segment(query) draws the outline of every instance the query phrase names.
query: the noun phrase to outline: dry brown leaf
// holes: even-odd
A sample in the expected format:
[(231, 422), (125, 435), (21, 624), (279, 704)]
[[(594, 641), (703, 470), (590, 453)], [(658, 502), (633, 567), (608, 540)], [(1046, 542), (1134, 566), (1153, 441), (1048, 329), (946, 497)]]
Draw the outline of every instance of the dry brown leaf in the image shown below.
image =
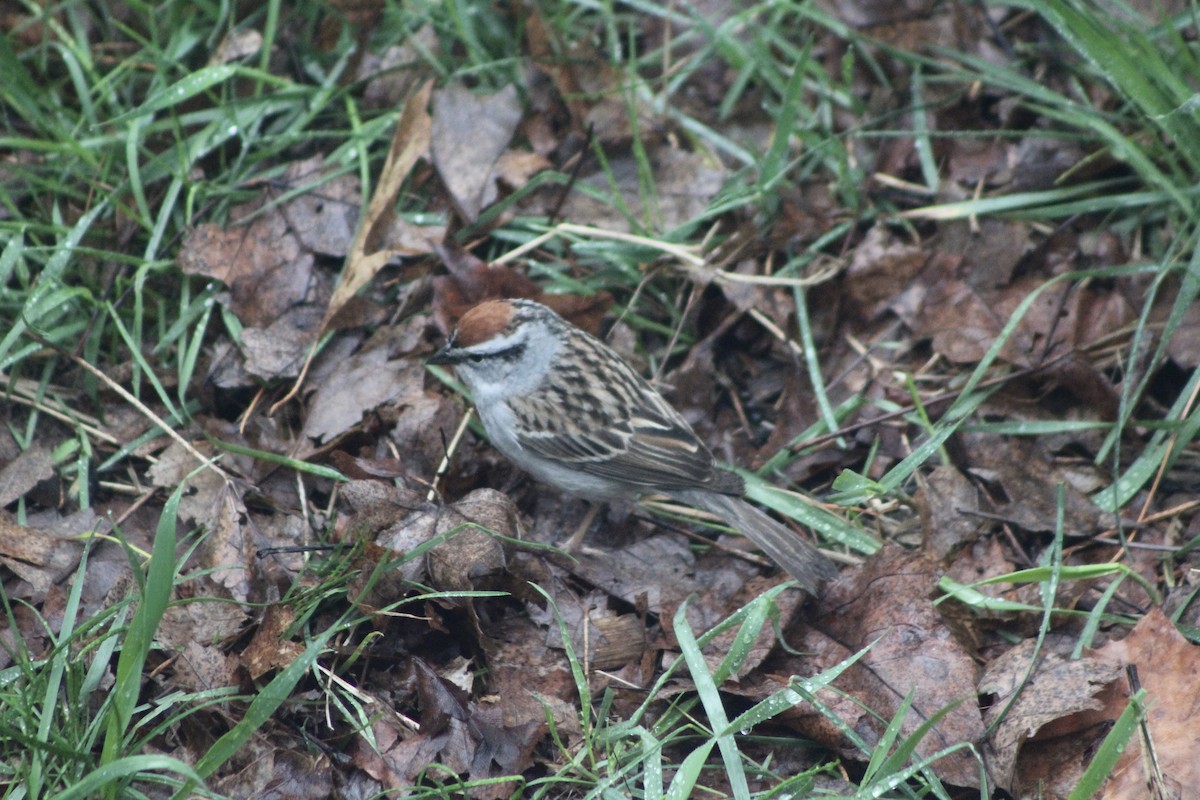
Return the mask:
[[(177, 257), (178, 266), (187, 274), (201, 275), (219, 280), (230, 288), (230, 309), (247, 326), (266, 327), (286, 311), (308, 299), (314, 263), (313, 255), (303, 251), (297, 238), (289, 231), (287, 221), (278, 208), (257, 216), (249, 225), (226, 228), (211, 224), (197, 225), (186, 238)], [(253, 208), (244, 207), (235, 210), (235, 218), (251, 212)]]
[(258, 30), (251, 28), (240, 28), (228, 32), (214, 50), (207, 63), (211, 66), (224, 64), (254, 55), (260, 50), (263, 42), (263, 36)]
[[(387, 788), (410, 788), (418, 775), (434, 762), (453, 772), (467, 776), (474, 781), (522, 772), (530, 765), (533, 751), (545, 731), (545, 723), (539, 719), (513, 724), (503, 720), (501, 708), (475, 701), (421, 658), (411, 660), (411, 681), (415, 686), (420, 712), (420, 732), (413, 735), (391, 721), (374, 726), (378, 748), (371, 748), (363, 738), (357, 743), (355, 760)], [(467, 792), (467, 797), (494, 800), (510, 796), (516, 787), (511, 782), (483, 783)]]
[[(987, 749), (989, 772), (997, 785), (1018, 795), (1036, 787), (1024, 777), (1029, 772), (1046, 772), (1036, 764), (1045, 752), (1031, 743), (1070, 737), (1076, 743), (1079, 753), (1085, 753), (1094, 745), (1099, 721), (1094, 713), (1105, 706), (1096, 696), (1119, 677), (1119, 669), (1096, 658), (1070, 659), (1065, 655), (1073, 643), (1068, 636), (1051, 635), (1037, 653), (1038, 641), (1026, 639), (992, 661), (980, 681), (979, 691), (995, 697), (984, 719), (992, 730)], [(1065, 752), (1055, 751), (1055, 763), (1060, 766), (1065, 762)], [(1036, 651), (1038, 658), (1037, 665), (1030, 667)]]
[(538, 153), (522, 150), (510, 150), (505, 151), (497, 161), (493, 170), (496, 177), (502, 184), (511, 189), (518, 189), (526, 185), (531, 178), (538, 173), (548, 169), (552, 166), (545, 156)]
[(575, 555), (575, 560), (561, 562), (570, 572), (615, 597), (660, 614), (672, 610), (694, 593), (703, 591), (705, 587), (693, 578), (694, 557), (683, 536), (666, 534), (638, 540), (618, 549), (601, 551), (585, 549)]
[(545, 627), (544, 647), (560, 652), (565, 649), (559, 624), (566, 625), (574, 653), (589, 670), (612, 670), (641, 658), (644, 651), (646, 638), (645, 621), (634, 614), (622, 614), (609, 607), (609, 598), (602, 592), (594, 591), (580, 596), (564, 583), (551, 584), (555, 591), (553, 607), (529, 604), (529, 618)]
[(233, 599), (243, 601), (249, 600), (255, 545), (251, 539), (247, 524), (249, 516), (241, 495), (229, 483), (223, 483), (202, 550), (205, 567), (210, 569), (213, 580), (228, 591)]
[(235, 752), (219, 778), (210, 779), (208, 783), (213, 791), (224, 796), (268, 800), (283, 798), (290, 800), (322, 800), (336, 795), (333, 765), (327, 755), (315, 753), (288, 728), (276, 725), (269, 736), (252, 737)]
[(1065, 532), (1070, 536), (1088, 536), (1106, 528), (1110, 520), (1084, 493), (1075, 488), (1076, 481), (1073, 474), (1064, 470), (1076, 468), (1070, 461), (1060, 465), (1035, 441), (1018, 437), (1002, 438), (966, 432), (957, 439), (962, 448), (962, 461), (969, 473), (986, 482), (989, 490), (990, 512), (1011, 521), (1028, 531), (1053, 531), (1057, 524), (1057, 486), (1064, 482)]
[[(912, 695), (911, 710), (902, 727), (907, 734), (939, 711), (957, 703), (922, 740), (916, 751), (925, 756), (959, 743), (981, 744), (985, 729), (976, 703), (976, 666), (971, 654), (958, 642), (929, 597), (937, 581), (937, 569), (924, 555), (907, 553), (888, 545), (863, 568), (827, 586), (814, 625), (851, 650), (872, 646), (858, 665), (851, 669), (837, 686), (886, 720), (894, 715), (905, 697)], [(979, 766), (969, 754), (960, 750), (936, 762), (934, 769), (945, 782), (960, 786), (979, 786)], [(868, 729), (880, 730), (878, 719), (857, 708), (844, 722), (864, 734)]]
[(401, 113), (389, 152), (374, 191), (366, 208), (341, 274), (328, 304), (323, 330), (342, 307), (394, 257), (413, 254), (408, 248), (396, 248), (384, 232), (395, 214), (394, 207), (400, 188), (419, 158), (428, 154), (431, 135), (431, 119), (427, 110), (433, 82), (427, 82), (408, 97)]
[(979, 496), (976, 487), (960, 472), (952, 466), (938, 466), (927, 475), (917, 475), (919, 491), (915, 498), (921, 516), (923, 544), (930, 556), (938, 561), (945, 559), (955, 551), (972, 543), (988, 526), (979, 516), (971, 513), (979, 511)]
[(227, 657), (219, 648), (211, 644), (193, 639), (184, 643), (181, 650), (176, 654), (173, 666), (173, 673), (170, 680), (172, 687), (187, 692), (205, 692), (222, 687), (237, 686), (238, 682), (233, 674), (237, 659)]
[(509, 85), (491, 95), (476, 94), (461, 84), (451, 84), (433, 93), (432, 154), (434, 164), (459, 213), (466, 222), (472, 223), (478, 218), (480, 211), (494, 201), (498, 192), (495, 181), (497, 162), (505, 151), (521, 120), (522, 112), (515, 85)]
[[(290, 164), (284, 175), (285, 184), (298, 188), (300, 193), (280, 208), (291, 231), (307, 251), (331, 257), (344, 257), (352, 244), (362, 203), (359, 180), (351, 174), (343, 174), (327, 179), (323, 175), (332, 171), (322, 155)], [(311, 180), (317, 183), (313, 188), (305, 190), (304, 185)]]
[(427, 560), (431, 585), (438, 589), (463, 591), (494, 588), (507, 571), (507, 545), (493, 534), (512, 539), (523, 539), (523, 531), (516, 508), (507, 495), (491, 489), (481, 488), (443, 509), (437, 532), (449, 534), (449, 539), (428, 551)]
[(392, 108), (402, 105), (418, 81), (428, 77), (423, 54), (432, 54), (436, 57), (440, 49), (440, 43), (437, 32), (431, 24), (427, 24), (406, 37), (402, 43), (388, 47), (379, 54), (372, 48), (366, 48), (362, 53), (355, 80), (366, 84), (363, 90), (363, 101), (369, 108)]
[[(1161, 608), (1155, 607), (1139, 622), (1125, 639), (1108, 643), (1095, 654), (1116, 667), (1135, 665), (1142, 686), (1147, 692), (1146, 725), (1157, 762), (1166, 783), (1164, 790), (1184, 790), (1175, 797), (1186, 797), (1200, 785), (1200, 761), (1197, 757), (1196, 720), (1200, 718), (1200, 648), (1183, 637)], [(1135, 737), (1130, 746), (1126, 748), (1100, 796), (1105, 800), (1140, 800), (1147, 796), (1146, 743)], [(1115, 719), (1123, 710), (1126, 699), (1118, 698), (1106, 711), (1108, 718)]]
[(424, 367), (418, 362), (407, 362), (397, 365), (389, 361), (389, 353), (385, 347), (368, 347), (349, 357), (337, 359), (327, 376), (321, 380), (309, 403), (310, 411), (304, 425), (303, 435), (324, 444), (358, 425), (366, 414), (385, 404), (393, 404), (406, 394), (413, 392), (424, 394), (423, 383)]
[(242, 366), (246, 373), (267, 382), (299, 375), (306, 356), (313, 342), (322, 313), (317, 305), (302, 305), (288, 309), (267, 325), (246, 327), (242, 332), (240, 344), (244, 359)]
[(863, 241), (856, 247), (850, 264), (845, 273), (843, 290), (848, 301), (868, 316), (874, 316), (891, 300), (897, 292), (910, 284), (922, 270), (929, 259), (927, 250), (915, 244), (902, 241), (883, 225), (876, 225), (867, 234)]
[(556, 630), (556, 625), (548, 629), (534, 620), (534, 616), (546, 613), (542, 606), (531, 602), (528, 616), (510, 615), (497, 622), (492, 636), (482, 642), (487, 654), (489, 695), (499, 703), (506, 721), (510, 725), (545, 719), (546, 710), (552, 714), (555, 726), (567, 742), (577, 742), (581, 732), (578, 710), (578, 692), (568, 663), (559, 645), (547, 646), (547, 640)]
[(45, 442), (35, 442), (33, 445), (22, 451), (0, 469), (0, 507), (7, 506), (22, 497), (39, 483), (54, 476), (54, 463), (50, 447)]
[(283, 637), (295, 619), (294, 607), (279, 603), (269, 605), (251, 641), (240, 654), (239, 661), (255, 682), (268, 672), (284, 669), (295, 661), (304, 651), (304, 645)]
[(44, 530), (19, 524), (10, 519), (6, 512), (0, 512), (0, 563), (16, 575), (30, 584), (33, 592), (25, 597), (35, 603), (40, 603), (51, 587), (64, 580), (76, 567), (82, 554), (82, 544), (73, 536), (69, 537), (56, 535)]
[[(408, 559), (392, 571), (389, 591), (396, 591), (396, 579), (412, 583), (427, 581), (436, 589), (457, 590), (490, 588), (506, 573), (509, 544), (488, 532), (510, 539), (522, 539), (522, 531), (515, 507), (507, 496), (490, 489), (477, 489), (456, 503), (440, 506), (425, 502), (423, 493), (402, 489), (375, 480), (358, 480), (343, 486), (342, 494), (355, 513), (352, 523), (359, 536), (370, 538), (393, 557), (411, 552), (437, 537), (447, 537), (428, 551), (423, 559)], [(378, 598), (374, 596), (363, 602), (371, 606)]]

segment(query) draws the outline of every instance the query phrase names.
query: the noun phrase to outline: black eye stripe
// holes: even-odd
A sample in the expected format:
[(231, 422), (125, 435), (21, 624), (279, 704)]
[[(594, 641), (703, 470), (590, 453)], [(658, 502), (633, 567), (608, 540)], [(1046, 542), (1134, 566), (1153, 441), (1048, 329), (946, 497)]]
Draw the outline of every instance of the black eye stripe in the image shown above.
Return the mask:
[(506, 361), (512, 361), (518, 359), (523, 356), (526, 346), (524, 343), (519, 343), (493, 354), (493, 356)]
[(524, 354), (526, 347), (526, 343), (518, 343), (504, 349), (485, 353), (478, 353), (466, 352), (463, 357), (464, 360), (468, 360), (474, 363), (481, 363), (485, 361), (503, 361), (510, 362), (521, 358)]

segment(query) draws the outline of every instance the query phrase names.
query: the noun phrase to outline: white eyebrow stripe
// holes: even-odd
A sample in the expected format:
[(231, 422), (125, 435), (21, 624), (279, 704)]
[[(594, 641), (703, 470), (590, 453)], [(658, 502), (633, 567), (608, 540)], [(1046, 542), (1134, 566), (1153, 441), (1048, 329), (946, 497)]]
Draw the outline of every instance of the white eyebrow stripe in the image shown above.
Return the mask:
[(464, 347), (462, 349), (476, 354), (487, 355), (499, 353), (518, 345), (523, 344), (526, 337), (523, 332), (519, 331), (508, 335), (495, 337), (470, 346)]

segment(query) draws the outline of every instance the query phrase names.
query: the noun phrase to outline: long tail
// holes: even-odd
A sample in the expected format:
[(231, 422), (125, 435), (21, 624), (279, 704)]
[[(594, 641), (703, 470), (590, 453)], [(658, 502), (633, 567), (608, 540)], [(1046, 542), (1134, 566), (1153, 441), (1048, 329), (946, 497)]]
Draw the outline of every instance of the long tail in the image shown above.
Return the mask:
[(741, 498), (702, 489), (672, 491), (672, 496), (684, 503), (709, 512), (741, 532), (795, 579), (805, 591), (815, 595), (821, 582), (836, 575), (835, 565), (804, 539)]

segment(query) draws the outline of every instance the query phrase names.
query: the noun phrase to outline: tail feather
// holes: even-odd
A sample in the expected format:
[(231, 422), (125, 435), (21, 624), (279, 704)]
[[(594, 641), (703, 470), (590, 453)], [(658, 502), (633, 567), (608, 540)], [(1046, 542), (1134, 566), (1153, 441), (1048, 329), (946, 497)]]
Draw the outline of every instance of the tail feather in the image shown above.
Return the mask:
[(836, 569), (832, 562), (804, 539), (741, 498), (702, 489), (677, 490), (670, 494), (679, 501), (711, 513), (741, 532), (795, 579), (805, 591), (815, 595), (820, 584), (836, 574)]

